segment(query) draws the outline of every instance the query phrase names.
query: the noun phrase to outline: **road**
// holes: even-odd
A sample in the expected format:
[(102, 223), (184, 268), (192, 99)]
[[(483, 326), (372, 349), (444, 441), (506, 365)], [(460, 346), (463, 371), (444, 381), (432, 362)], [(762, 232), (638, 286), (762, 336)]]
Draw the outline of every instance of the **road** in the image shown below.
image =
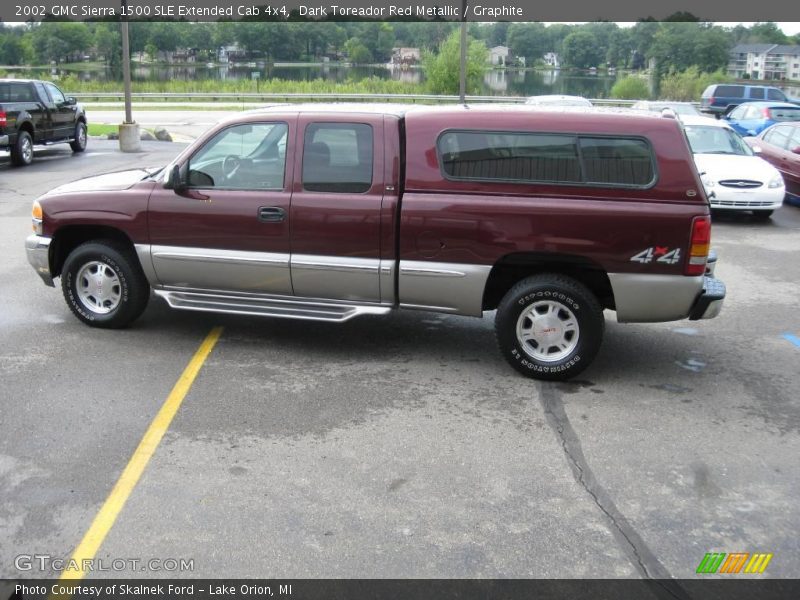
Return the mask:
[[(178, 144), (144, 143), (142, 154), (120, 155), (114, 142), (93, 141), (84, 156), (56, 147), (38, 152), (32, 167), (16, 169), (0, 158), (0, 296), (4, 302), (0, 317), (0, 577), (44, 577), (54, 572), (18, 569), (18, 555), (71, 556), (191, 357), (212, 327), (223, 326), (222, 335), (97, 553), (100, 558), (192, 559), (193, 570), (174, 574), (187, 577), (594, 577), (691, 577), (706, 552), (774, 552), (765, 577), (791, 577), (800, 572), (800, 394), (797, 299), (800, 294), (800, 209), (785, 206), (766, 224), (741, 216), (716, 219), (713, 236), (720, 258), (717, 274), (728, 284), (729, 295), (720, 318), (711, 321), (621, 325), (607, 312), (607, 335), (596, 362), (577, 381), (548, 385), (520, 377), (503, 362), (493, 342), (492, 314), (476, 319), (411, 312), (356, 319), (342, 325), (233, 317), (172, 311), (156, 297), (136, 325), (124, 331), (91, 330), (72, 317), (58, 290), (45, 287), (27, 263), (22, 244), (30, 229), (30, 201), (48, 188), (84, 175), (131, 166), (164, 164), (181, 149)], [(153, 572), (127, 569), (116, 576), (154, 576)]]

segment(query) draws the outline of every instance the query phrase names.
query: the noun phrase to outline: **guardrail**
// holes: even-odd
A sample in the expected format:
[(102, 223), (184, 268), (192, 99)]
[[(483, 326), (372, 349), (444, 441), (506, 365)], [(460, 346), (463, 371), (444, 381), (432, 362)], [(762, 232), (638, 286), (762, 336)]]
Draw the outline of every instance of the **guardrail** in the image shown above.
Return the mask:
[[(132, 100), (166, 102), (184, 101), (199, 102), (205, 101), (212, 102), (226, 101), (231, 102), (312, 101), (338, 102), (342, 101), (363, 102), (450, 103), (458, 102), (459, 97), (455, 95), (403, 94), (336, 94), (284, 93), (222, 92), (218, 93), (194, 92), (179, 93), (135, 92), (131, 94)], [(119, 102), (124, 100), (124, 94), (120, 92), (86, 92), (72, 95), (78, 99), (83, 100), (109, 101)], [(467, 102), (480, 103), (523, 103), (526, 98), (518, 96), (466, 96)], [(592, 103), (599, 106), (631, 106), (634, 100), (591, 99)]]

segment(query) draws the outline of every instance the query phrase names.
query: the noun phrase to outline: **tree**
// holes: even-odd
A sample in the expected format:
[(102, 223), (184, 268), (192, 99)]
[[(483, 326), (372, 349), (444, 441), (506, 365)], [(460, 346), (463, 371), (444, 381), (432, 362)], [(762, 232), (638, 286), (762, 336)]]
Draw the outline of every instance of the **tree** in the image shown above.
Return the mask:
[(542, 23), (512, 23), (508, 29), (507, 36), (507, 44), (511, 55), (524, 57), (527, 64), (531, 65), (537, 60), (542, 59), (545, 53), (556, 50), (551, 45), (551, 37), (548, 36), (547, 29)]
[(635, 76), (628, 76), (617, 81), (613, 86), (610, 93), (611, 97), (617, 99), (629, 99), (634, 100), (647, 99), (649, 96), (649, 90), (647, 81), (641, 77)]
[(121, 64), (121, 36), (118, 24), (106, 23), (99, 23), (95, 29), (94, 38), (95, 47), (99, 55), (101, 55), (107, 65), (113, 69), (118, 68)]
[(364, 64), (372, 62), (373, 58), (371, 53), (367, 47), (363, 44), (359, 38), (354, 37), (347, 40), (344, 45), (344, 50), (348, 57), (351, 63), (358, 64)]
[[(441, 45), (438, 54), (427, 52), (422, 59), (430, 92), (436, 94), (455, 94), (459, 93), (460, 71), (460, 31), (453, 31)], [(488, 50), (485, 43), (468, 38), (466, 69), (466, 81), (467, 93), (474, 94), (480, 91), (487, 66)]]
[(80, 60), (83, 54), (91, 47), (93, 40), (85, 23), (61, 22), (55, 22), (51, 21), (42, 23), (32, 30), (32, 44), (37, 57), (40, 61), (59, 63)]
[(565, 65), (580, 68), (587, 68), (599, 65), (604, 62), (606, 52), (599, 44), (595, 35), (581, 29), (569, 34), (563, 41), (562, 56), (562, 61)]

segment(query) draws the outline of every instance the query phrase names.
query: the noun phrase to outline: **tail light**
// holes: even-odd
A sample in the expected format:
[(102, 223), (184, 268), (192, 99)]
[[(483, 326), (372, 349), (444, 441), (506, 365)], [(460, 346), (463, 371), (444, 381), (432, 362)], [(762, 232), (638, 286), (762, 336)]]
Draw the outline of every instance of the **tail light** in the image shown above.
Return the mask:
[(685, 268), (685, 275), (695, 276), (704, 274), (709, 253), (711, 228), (711, 221), (709, 216), (695, 217), (692, 223), (691, 239), (688, 258)]
[(762, 110), (764, 118), (766, 119), (770, 119), (771, 117), (769, 108), (763, 108)]
[(7, 124), (7, 115), (5, 111), (0, 111), (0, 126), (6, 126)]
[(708, 99), (709, 105), (714, 105), (715, 99), (713, 96), (711, 97)]

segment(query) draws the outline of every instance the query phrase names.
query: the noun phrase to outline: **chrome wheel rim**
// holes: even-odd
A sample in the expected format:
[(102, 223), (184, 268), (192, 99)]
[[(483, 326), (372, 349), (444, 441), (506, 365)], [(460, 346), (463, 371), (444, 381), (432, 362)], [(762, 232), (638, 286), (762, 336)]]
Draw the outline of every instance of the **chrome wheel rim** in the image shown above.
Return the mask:
[(21, 147), (21, 153), (22, 157), (25, 162), (30, 162), (33, 155), (33, 151), (31, 139), (26, 137), (22, 140)]
[(84, 147), (86, 143), (87, 135), (85, 126), (81, 125), (78, 128), (78, 133), (77, 137), (79, 145), (82, 147)]
[(97, 261), (92, 261), (82, 266), (76, 277), (76, 289), (79, 300), (88, 310), (96, 314), (107, 314), (117, 308), (121, 300), (121, 285), (119, 277), (111, 267), (104, 263)]
[(516, 333), (518, 341), (523, 350), (533, 359), (543, 362), (556, 362), (562, 360), (571, 354), (577, 346), (579, 339), (579, 326), (575, 314), (566, 306), (562, 303), (550, 300), (543, 300), (534, 303), (524, 309), (517, 320)]

